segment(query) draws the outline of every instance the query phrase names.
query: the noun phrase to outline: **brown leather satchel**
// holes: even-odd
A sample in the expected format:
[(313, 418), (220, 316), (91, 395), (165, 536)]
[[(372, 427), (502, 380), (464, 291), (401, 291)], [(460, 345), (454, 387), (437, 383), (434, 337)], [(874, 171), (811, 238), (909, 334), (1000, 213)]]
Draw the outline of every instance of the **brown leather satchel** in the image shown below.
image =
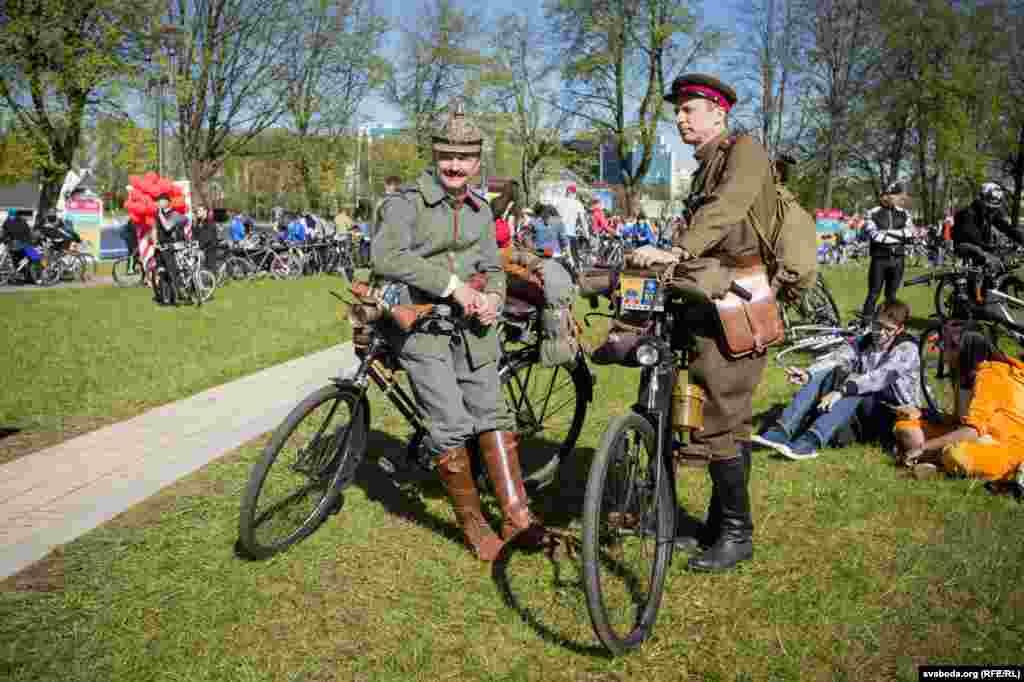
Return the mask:
[(766, 272), (762, 265), (749, 268), (737, 269), (730, 288), (722, 298), (714, 299), (722, 331), (722, 337), (725, 354), (731, 358), (736, 359), (763, 352), (770, 346), (779, 342), (784, 338), (785, 330), (776, 300)]

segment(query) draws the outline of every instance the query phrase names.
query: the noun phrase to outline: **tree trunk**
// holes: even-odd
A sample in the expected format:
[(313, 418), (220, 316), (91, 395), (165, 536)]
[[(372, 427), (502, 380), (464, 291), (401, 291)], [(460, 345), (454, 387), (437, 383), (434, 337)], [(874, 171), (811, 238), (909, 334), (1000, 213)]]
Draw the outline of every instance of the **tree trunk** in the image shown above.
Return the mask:
[(532, 194), (530, 180), (532, 168), (528, 154), (524, 147), (521, 165), (521, 189), (523, 197), (522, 201), (524, 201), (523, 205), (519, 207), (522, 210), (530, 206), (531, 198)]
[(35, 221), (33, 226), (36, 230), (42, 225), (46, 212), (57, 205), (59, 195), (66, 173), (61, 175), (55, 174), (45, 174), (41, 179), (41, 188), (37, 206)]
[(309, 210), (315, 213), (319, 212), (321, 201), (318, 173), (314, 173), (312, 165), (304, 153), (299, 160), (299, 168), (305, 192)]
[(193, 206), (198, 205), (209, 207), (213, 206), (209, 184), (215, 175), (219, 167), (219, 161), (207, 161), (193, 160), (190, 165), (191, 171), (190, 176)]
[(827, 209), (831, 208), (835, 166), (834, 140), (830, 138), (827, 143), (826, 160), (826, 167), (824, 171), (824, 182), (822, 208)]
[(1019, 225), (1022, 196), (1024, 192), (1024, 122), (1022, 121), (1019, 133), (1016, 154), (1014, 159), (1013, 174), (1014, 188), (1011, 209), (1011, 224), (1015, 226)]

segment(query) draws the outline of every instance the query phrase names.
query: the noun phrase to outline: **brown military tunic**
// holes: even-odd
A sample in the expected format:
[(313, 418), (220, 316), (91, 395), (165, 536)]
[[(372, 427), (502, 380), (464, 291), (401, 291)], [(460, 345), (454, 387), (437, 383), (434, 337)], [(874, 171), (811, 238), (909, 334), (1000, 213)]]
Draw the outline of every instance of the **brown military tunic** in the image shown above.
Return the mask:
[[(695, 155), (700, 164), (692, 182), (690, 200), (702, 196), (703, 200), (692, 217), (689, 229), (675, 236), (675, 246), (683, 248), (692, 256), (718, 258), (725, 267), (745, 266), (762, 255), (758, 236), (748, 217), (750, 211), (756, 211), (761, 225), (770, 225), (774, 215), (776, 197), (768, 153), (757, 141), (747, 135), (733, 139), (724, 133), (700, 148)], [(697, 330), (697, 355), (690, 367), (690, 380), (704, 388), (707, 394), (704, 429), (694, 435), (690, 450), (696, 455), (718, 459), (738, 457), (738, 443), (750, 440), (752, 425), (752, 398), (767, 362), (764, 354), (733, 360), (722, 353), (716, 310), (710, 305), (686, 310), (684, 323)]]

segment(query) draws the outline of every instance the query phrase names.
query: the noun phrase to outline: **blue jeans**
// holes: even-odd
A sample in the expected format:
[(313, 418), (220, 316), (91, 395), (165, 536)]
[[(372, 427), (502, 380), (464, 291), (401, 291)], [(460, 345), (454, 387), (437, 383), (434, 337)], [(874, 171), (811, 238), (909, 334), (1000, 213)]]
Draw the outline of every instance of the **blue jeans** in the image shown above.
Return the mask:
[[(791, 441), (802, 435), (801, 428), (807, 418), (817, 411), (817, 405), (821, 398), (835, 388), (836, 369), (812, 375), (810, 381), (803, 386), (779, 418), (778, 426), (788, 437)], [(835, 403), (828, 412), (821, 412), (805, 431), (815, 435), (821, 447), (827, 446), (838, 429), (849, 423), (860, 407), (869, 413), (874, 411), (877, 400), (874, 394), (843, 397)]]

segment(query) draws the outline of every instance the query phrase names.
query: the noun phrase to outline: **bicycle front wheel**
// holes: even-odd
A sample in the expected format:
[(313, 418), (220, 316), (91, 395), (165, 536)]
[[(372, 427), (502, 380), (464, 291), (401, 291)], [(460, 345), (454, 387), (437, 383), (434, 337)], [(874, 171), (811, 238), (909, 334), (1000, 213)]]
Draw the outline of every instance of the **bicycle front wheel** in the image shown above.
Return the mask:
[(252, 472), (241, 503), (239, 526), (239, 544), (246, 556), (256, 559), (269, 557), (282, 551), (310, 535), (340, 503), (343, 490), (350, 484), (366, 452), (369, 421), (369, 408), (364, 392), (350, 384), (332, 384), (316, 391), (296, 406), (275, 432)]
[(539, 361), (539, 351), (535, 345), (509, 352), (503, 359), (499, 369), (504, 399), (516, 422), (516, 430), (524, 441), (532, 441), (524, 448), (538, 465), (524, 477), (524, 482), (532, 489), (540, 489), (553, 481), (560, 465), (573, 450), (582, 428), (592, 389), (592, 378), (582, 353), (577, 356), (576, 366), (570, 370), (563, 367), (545, 368)]
[(601, 642), (615, 655), (620, 655), (638, 646), (648, 638), (656, 620), (672, 554), (675, 518), (668, 471), (657, 458), (655, 430), (647, 420), (634, 412), (612, 419), (591, 465), (586, 490), (583, 513), (582, 561), (587, 605), (594, 630)]

